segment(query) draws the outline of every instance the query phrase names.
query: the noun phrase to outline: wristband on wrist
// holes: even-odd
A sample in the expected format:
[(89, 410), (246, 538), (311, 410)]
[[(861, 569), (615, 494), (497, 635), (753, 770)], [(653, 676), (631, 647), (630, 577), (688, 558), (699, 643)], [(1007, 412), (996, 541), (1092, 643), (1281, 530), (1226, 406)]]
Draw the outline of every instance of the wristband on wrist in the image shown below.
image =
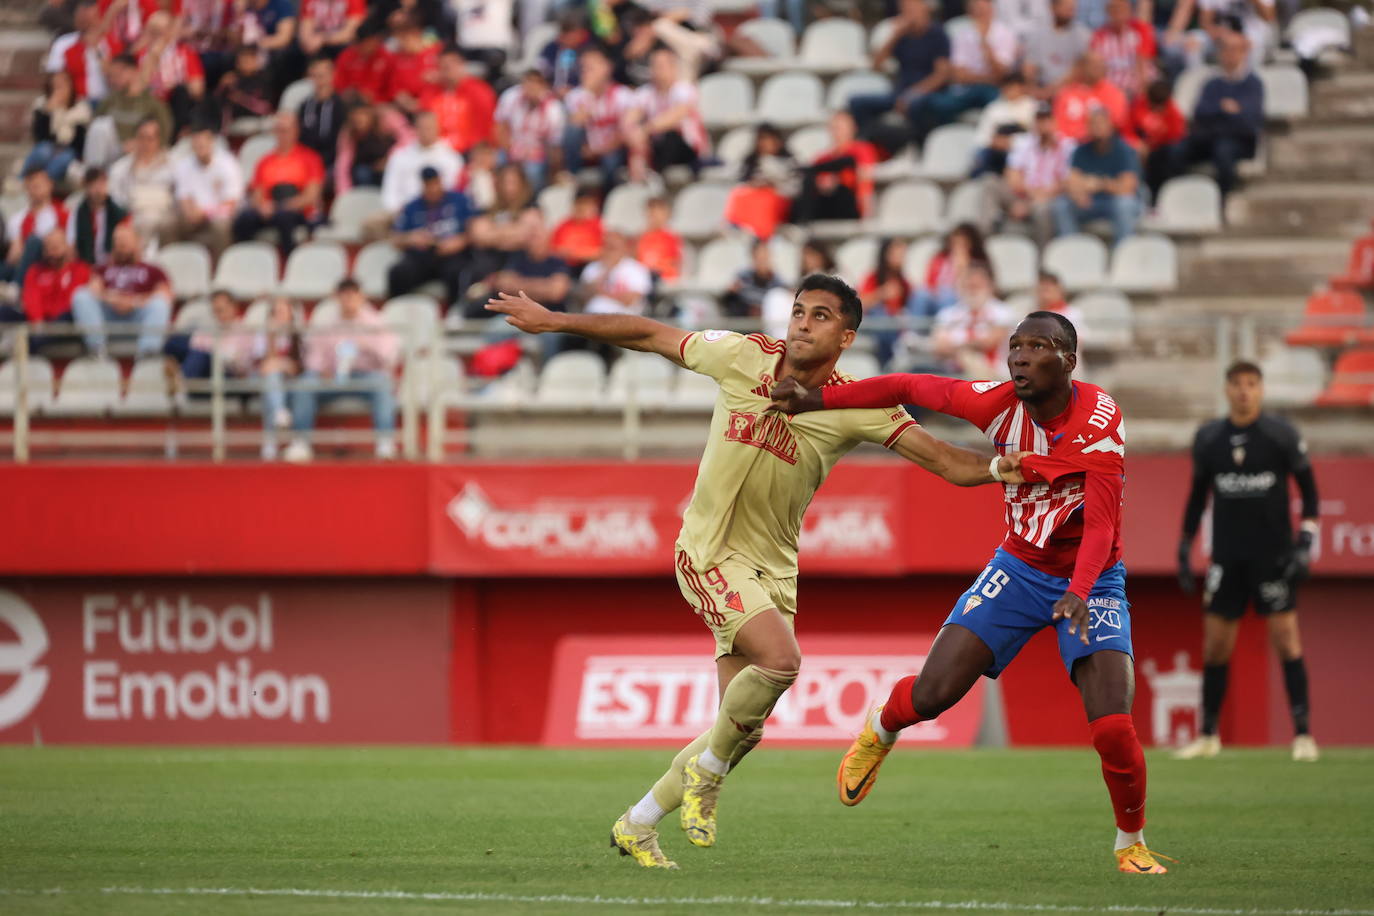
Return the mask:
[(990, 475), (997, 481), (1004, 482), (1005, 480), (998, 466), (1002, 457), (995, 454), (990, 461), (988, 470)]

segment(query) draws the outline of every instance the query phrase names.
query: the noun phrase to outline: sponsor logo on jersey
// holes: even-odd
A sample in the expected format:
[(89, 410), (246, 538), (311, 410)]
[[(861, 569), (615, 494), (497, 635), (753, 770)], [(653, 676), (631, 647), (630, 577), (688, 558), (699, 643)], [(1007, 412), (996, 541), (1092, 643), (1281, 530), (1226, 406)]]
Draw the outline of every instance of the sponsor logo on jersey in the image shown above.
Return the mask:
[(1267, 493), (1275, 486), (1278, 480), (1277, 475), (1270, 470), (1251, 474), (1231, 472), (1214, 475), (1214, 487), (1219, 494), (1230, 496), (1241, 496)]
[(702, 332), (703, 339), (708, 342), (714, 342), (722, 339), (729, 335), (730, 331), (715, 329), (709, 329)]
[(1087, 602), (1088, 608), (1102, 608), (1110, 610), (1121, 610), (1121, 600), (1109, 597), (1090, 597)]
[(1243, 465), (1246, 453), (1244, 446), (1235, 446), (1232, 450), (1233, 463), (1238, 467)]
[(468, 538), (497, 550), (526, 551), (541, 555), (571, 555), (593, 557), (636, 555), (657, 549), (660, 541), (651, 517), (652, 501), (619, 498), (555, 499), (533, 498), (528, 504), (519, 506), (498, 506), (476, 483), (468, 482), (446, 506), (446, 514)]
[(993, 381), (980, 381), (972, 383), (971, 387), (974, 392), (978, 394), (984, 394), (1000, 386), (1003, 382)]
[(759, 448), (794, 466), (799, 458), (798, 446), (787, 421), (782, 415), (770, 412), (761, 415), (749, 412), (731, 411), (726, 425), (725, 436), (727, 440)]

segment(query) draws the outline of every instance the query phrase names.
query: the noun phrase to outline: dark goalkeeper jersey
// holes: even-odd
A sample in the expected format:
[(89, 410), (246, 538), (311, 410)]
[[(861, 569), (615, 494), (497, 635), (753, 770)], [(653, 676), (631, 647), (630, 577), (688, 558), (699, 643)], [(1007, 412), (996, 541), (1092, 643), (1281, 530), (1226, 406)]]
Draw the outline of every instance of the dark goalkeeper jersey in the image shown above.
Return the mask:
[(1218, 562), (1259, 557), (1278, 557), (1292, 549), (1293, 537), (1290, 518), (1289, 475), (1295, 477), (1302, 495), (1302, 518), (1316, 518), (1318, 513), (1318, 496), (1306, 446), (1297, 430), (1286, 419), (1263, 412), (1255, 423), (1241, 428), (1225, 418), (1204, 423), (1197, 432), (1192, 449), (1193, 466), (1192, 485), (1185, 513), (1184, 532), (1189, 539), (1197, 532), (1209, 492), (1213, 499), (1212, 555)]

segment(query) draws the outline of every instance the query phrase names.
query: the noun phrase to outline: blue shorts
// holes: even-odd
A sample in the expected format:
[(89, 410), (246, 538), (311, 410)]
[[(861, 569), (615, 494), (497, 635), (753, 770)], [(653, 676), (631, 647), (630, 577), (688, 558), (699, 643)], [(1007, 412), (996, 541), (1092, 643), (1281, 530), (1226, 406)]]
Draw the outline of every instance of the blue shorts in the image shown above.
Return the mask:
[[(1035, 634), (1052, 623), (1053, 607), (1067, 590), (1071, 580), (1036, 570), (1000, 547), (974, 584), (961, 596), (944, 625), (957, 624), (974, 632), (993, 652), (994, 662), (984, 674), (995, 679)], [(1104, 650), (1120, 651), (1133, 656), (1129, 607), (1125, 592), (1125, 565), (1119, 562), (1102, 573), (1088, 597), (1090, 643), (1084, 646), (1078, 635), (1069, 635), (1067, 619), (1055, 623), (1061, 657), (1071, 675), (1076, 660)]]

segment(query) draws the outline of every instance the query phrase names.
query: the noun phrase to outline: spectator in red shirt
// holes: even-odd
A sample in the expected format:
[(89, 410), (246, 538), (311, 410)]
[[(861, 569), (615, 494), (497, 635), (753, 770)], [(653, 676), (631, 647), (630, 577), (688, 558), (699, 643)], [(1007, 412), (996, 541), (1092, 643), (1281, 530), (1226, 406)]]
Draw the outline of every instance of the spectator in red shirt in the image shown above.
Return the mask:
[(143, 242), (134, 228), (126, 223), (116, 228), (111, 259), (94, 269), (86, 285), (76, 290), (71, 299), (71, 310), (76, 322), (83, 330), (88, 351), (99, 357), (105, 357), (105, 325), (112, 323), (136, 323), (140, 329), (137, 349), (140, 356), (155, 354), (161, 350), (163, 334), (171, 314), (172, 295), (168, 278), (159, 267), (138, 260)]
[[(27, 321), (37, 324), (47, 322), (71, 323), (72, 295), (89, 281), (90, 267), (76, 258), (64, 231), (54, 228), (43, 237), (42, 256), (30, 268), (22, 292), (22, 310), (9, 305), (0, 306), (0, 321), (9, 322)], [(34, 336), (31, 340), (31, 347), (37, 348), (43, 345), (44, 339)]]
[(41, 166), (25, 172), (23, 181), (28, 204), (24, 209), (12, 215), (8, 220), (5, 234), (10, 242), (6, 256), (5, 271), (15, 283), (22, 285), (27, 270), (41, 255), (43, 238), (54, 228), (66, 228), (69, 216), (64, 204), (53, 197), (53, 180)]
[(343, 50), (337, 59), (334, 77), (335, 90), (341, 93), (355, 93), (370, 104), (382, 100), (386, 87), (386, 83), (391, 67), (391, 54), (384, 45), (382, 27), (373, 23), (367, 23), (359, 28), (356, 42)]
[(1077, 64), (1074, 77), (1062, 87), (1054, 101), (1055, 121), (1059, 134), (1081, 144), (1088, 138), (1088, 118), (1092, 109), (1100, 107), (1107, 112), (1112, 123), (1125, 140), (1131, 138), (1129, 109), (1125, 95), (1120, 88), (1106, 78), (1106, 68), (1101, 55), (1089, 51)]
[(635, 259), (647, 267), (664, 281), (676, 281), (681, 275), (683, 252), (681, 238), (668, 227), (671, 211), (668, 201), (660, 196), (648, 200), (646, 211), (647, 230), (639, 237), (635, 252)]
[(1094, 34), (1090, 48), (1104, 59), (1108, 77), (1129, 99), (1138, 95), (1155, 76), (1154, 60), (1157, 53), (1153, 30), (1150, 24), (1133, 18), (1132, 0), (1110, 0), (1106, 3), (1107, 23)]
[(857, 139), (854, 119), (846, 110), (831, 114), (829, 127), (834, 146), (803, 171), (804, 178), (802, 191), (792, 207), (793, 223), (804, 224), (814, 220), (857, 220), (867, 212), (873, 191), (873, 167), (877, 161), (877, 153), (872, 144)]
[(1131, 111), (1131, 128), (1136, 137), (1131, 141), (1142, 161), (1146, 183), (1154, 200), (1163, 183), (1169, 178), (1172, 172), (1170, 147), (1183, 139), (1188, 124), (1173, 100), (1170, 86), (1166, 81), (1160, 80), (1150, 84), (1146, 91), (1135, 99)]
[(438, 84), (429, 89), (424, 98), (423, 107), (435, 113), (438, 118), (441, 136), (458, 152), (466, 154), (477, 142), (489, 142), (493, 135), (496, 94), (486, 81), (470, 74), (466, 67), (466, 60), (457, 48), (447, 48), (440, 53), (438, 61)]
[(600, 257), (604, 240), (604, 229), (601, 218), (599, 198), (593, 190), (582, 189), (575, 198), (571, 215), (556, 227), (551, 240), (554, 253), (575, 267), (580, 267)]
[(382, 97), (412, 116), (421, 109), (421, 100), (437, 85), (439, 47), (437, 43), (427, 40), (418, 17), (412, 13), (400, 16), (395, 32), (397, 50), (392, 54), (384, 91)]
[(308, 59), (322, 53), (330, 57), (335, 57), (354, 41), (367, 12), (365, 0), (300, 0), (297, 45), (304, 56)]
[(727, 200), (725, 219), (728, 224), (748, 231), (758, 239), (769, 240), (778, 227), (786, 221), (796, 189), (797, 163), (785, 147), (781, 134), (776, 127), (766, 122), (759, 125), (755, 133), (755, 147), (742, 163), (740, 184), (733, 188)]
[(279, 237), (279, 246), (284, 256), (294, 247), (296, 230), (317, 220), (325, 174), (322, 161), (317, 153), (298, 143), (298, 124), (294, 113), (279, 112), (273, 126), (278, 147), (260, 160), (249, 185), (250, 203), (235, 219), (233, 229), (236, 241), (248, 241), (264, 228), (275, 228)]

